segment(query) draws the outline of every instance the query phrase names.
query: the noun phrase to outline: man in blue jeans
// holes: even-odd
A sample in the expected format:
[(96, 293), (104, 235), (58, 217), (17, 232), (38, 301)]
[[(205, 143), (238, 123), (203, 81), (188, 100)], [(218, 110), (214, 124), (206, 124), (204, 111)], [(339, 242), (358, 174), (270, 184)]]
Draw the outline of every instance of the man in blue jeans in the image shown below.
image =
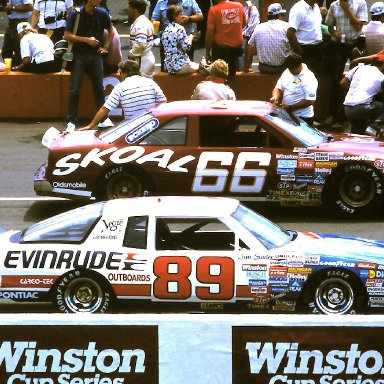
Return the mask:
[[(113, 38), (114, 32), (109, 14), (105, 9), (99, 7), (102, 0), (85, 0), (84, 6), (80, 8), (80, 14), (78, 27), (75, 34), (74, 30), (77, 14), (76, 8), (69, 14), (64, 35), (64, 39), (73, 44), (73, 57), (67, 119), (67, 131), (74, 130), (76, 126), (79, 96), (83, 77), (87, 72), (91, 77), (94, 93), (96, 111), (104, 104), (103, 73), (103, 55), (106, 55)], [(99, 123), (101, 128), (111, 125), (110, 120)], [(105, 28), (108, 32), (107, 38), (103, 42), (103, 32)]]

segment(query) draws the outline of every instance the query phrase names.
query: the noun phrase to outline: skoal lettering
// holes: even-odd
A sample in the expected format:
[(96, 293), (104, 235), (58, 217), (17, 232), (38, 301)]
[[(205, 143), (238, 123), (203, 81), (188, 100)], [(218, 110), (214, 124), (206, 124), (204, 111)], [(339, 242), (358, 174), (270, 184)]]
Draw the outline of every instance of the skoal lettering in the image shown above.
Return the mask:
[(187, 173), (188, 171), (184, 166), (195, 159), (195, 157), (190, 155), (180, 158), (175, 161), (171, 161), (174, 151), (167, 149), (159, 150), (145, 155), (145, 148), (138, 146), (131, 146), (120, 149), (113, 147), (103, 150), (98, 149), (100, 148), (94, 148), (81, 159), (82, 155), (81, 153), (75, 153), (66, 156), (57, 161), (56, 168), (53, 172), (53, 175), (60, 176), (71, 174), (80, 167), (84, 168), (88, 167), (91, 163), (102, 166), (106, 163), (105, 157), (114, 164), (124, 164), (136, 161), (139, 165), (148, 162), (156, 162), (160, 168), (166, 168), (173, 172), (182, 172)]

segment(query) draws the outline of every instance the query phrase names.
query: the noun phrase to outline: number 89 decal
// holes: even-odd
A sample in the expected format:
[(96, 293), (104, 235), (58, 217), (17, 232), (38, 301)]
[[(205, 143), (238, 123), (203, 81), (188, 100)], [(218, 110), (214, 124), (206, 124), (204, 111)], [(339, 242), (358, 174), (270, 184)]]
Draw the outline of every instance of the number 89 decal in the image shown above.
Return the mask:
[[(195, 276), (192, 276), (193, 269), (191, 259), (183, 256), (160, 256), (154, 260), (154, 274), (156, 277), (153, 283), (153, 294), (156, 299), (165, 299), (186, 300), (194, 296), (201, 300), (231, 300), (234, 296), (235, 292), (234, 277), (234, 262), (231, 258), (225, 257), (201, 257), (196, 261)], [(193, 292), (191, 280), (196, 281), (195, 291)]]
[[(230, 152), (203, 152), (200, 157), (196, 170), (192, 188), (193, 192), (214, 192), (218, 193), (223, 192), (228, 181), (230, 181), (229, 191), (235, 193), (259, 193), (262, 191), (267, 173), (266, 169), (253, 169), (246, 167), (247, 162), (257, 162), (261, 166), (269, 166), (271, 159), (271, 153), (247, 152), (241, 152), (238, 156), (233, 172), (232, 178), (228, 180), (229, 171), (227, 169), (207, 168), (209, 161), (219, 163), (225, 166), (230, 166), (233, 161), (234, 154)], [(249, 182), (242, 184), (242, 178), (253, 179), (252, 183)], [(211, 181), (204, 183), (204, 178), (208, 179)]]

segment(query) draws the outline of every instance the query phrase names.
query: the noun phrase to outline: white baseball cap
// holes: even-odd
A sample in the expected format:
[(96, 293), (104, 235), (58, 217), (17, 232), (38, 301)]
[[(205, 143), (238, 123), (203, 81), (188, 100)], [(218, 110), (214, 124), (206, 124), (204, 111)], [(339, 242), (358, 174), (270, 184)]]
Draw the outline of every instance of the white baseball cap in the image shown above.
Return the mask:
[(19, 34), (25, 30), (30, 30), (32, 29), (31, 25), (27, 22), (22, 22), (17, 25), (17, 33)]
[(278, 15), (284, 13), (286, 13), (286, 10), (283, 9), (281, 4), (279, 3), (273, 3), (268, 7), (267, 11), (268, 15)]
[(373, 3), (370, 9), (370, 14), (374, 16), (378, 16), (382, 14), (384, 14), (384, 2), (380, 1), (378, 2)]

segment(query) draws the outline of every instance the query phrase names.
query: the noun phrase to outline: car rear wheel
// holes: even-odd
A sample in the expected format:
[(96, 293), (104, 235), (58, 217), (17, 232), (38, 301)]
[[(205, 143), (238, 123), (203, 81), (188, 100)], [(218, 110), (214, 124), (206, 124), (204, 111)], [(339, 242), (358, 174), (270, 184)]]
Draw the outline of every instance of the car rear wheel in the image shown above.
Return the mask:
[(351, 164), (341, 170), (335, 179), (330, 180), (331, 185), (327, 187), (327, 201), (340, 212), (350, 215), (357, 216), (364, 216), (370, 214), (377, 213), (378, 209), (382, 207), (383, 201), (383, 185), (382, 180), (376, 170), (365, 164)]
[(354, 314), (359, 313), (364, 305), (365, 296), (360, 289), (355, 277), (347, 271), (332, 270), (319, 274), (310, 282), (304, 303), (304, 310), (317, 314), (324, 314), (328, 315), (337, 314)]
[(77, 270), (68, 273), (61, 277), (55, 288), (55, 303), (60, 312), (67, 313), (104, 313), (110, 308), (112, 300), (112, 295), (110, 291), (97, 275), (82, 271)]
[(143, 196), (144, 192), (144, 188), (138, 177), (131, 174), (123, 173), (114, 176), (107, 182), (106, 189), (106, 199), (108, 200), (122, 198), (126, 198)]

